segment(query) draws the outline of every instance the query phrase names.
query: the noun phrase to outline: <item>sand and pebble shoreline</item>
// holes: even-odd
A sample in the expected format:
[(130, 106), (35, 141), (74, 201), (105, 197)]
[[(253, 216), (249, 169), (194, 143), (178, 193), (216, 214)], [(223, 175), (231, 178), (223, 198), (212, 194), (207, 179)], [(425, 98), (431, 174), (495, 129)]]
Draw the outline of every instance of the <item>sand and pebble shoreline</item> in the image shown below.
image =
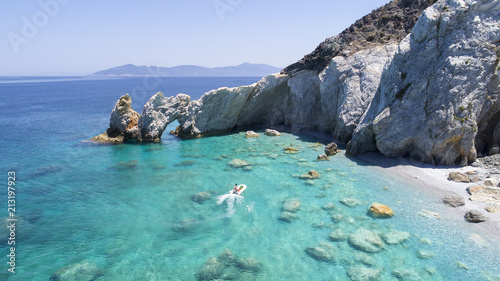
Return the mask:
[[(381, 173), (388, 173), (397, 178), (405, 180), (412, 185), (417, 187), (440, 202), (446, 197), (451, 195), (463, 197), (465, 205), (458, 207), (451, 207), (445, 208), (446, 212), (439, 212), (440, 219), (448, 219), (458, 221), (466, 228), (489, 240), (500, 242), (500, 213), (490, 213), (484, 208), (495, 204), (469, 200), (471, 196), (466, 189), (472, 186), (484, 185), (484, 181), (492, 178), (497, 181), (500, 179), (500, 173), (495, 164), (500, 162), (500, 155), (491, 157), (482, 158), (471, 165), (463, 167), (455, 167), (435, 166), (428, 164), (405, 158), (387, 158), (381, 154), (377, 153), (366, 153), (357, 157), (360, 159), (374, 165), (373, 168), (379, 169)], [(479, 212), (487, 218), (486, 222), (476, 223), (472, 223), (466, 222), (464, 216), (469, 210), (475, 210)], [(466, 183), (451, 181), (448, 178), (451, 172), (470, 173), (470, 178), (478, 181)], [(496, 186), (491, 188), (500, 189)]]

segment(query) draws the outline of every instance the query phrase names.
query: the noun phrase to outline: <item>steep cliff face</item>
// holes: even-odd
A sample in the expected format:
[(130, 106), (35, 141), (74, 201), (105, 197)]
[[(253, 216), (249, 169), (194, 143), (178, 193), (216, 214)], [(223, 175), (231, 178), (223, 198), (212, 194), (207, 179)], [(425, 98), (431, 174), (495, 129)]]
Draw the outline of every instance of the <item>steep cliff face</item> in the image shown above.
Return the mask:
[(338, 56), (352, 54), (361, 51), (387, 44), (399, 44), (401, 40), (409, 34), (420, 16), (423, 10), (438, 0), (394, 0), (389, 3), (358, 20), (348, 28), (338, 35), (328, 38), (317, 47), (314, 51), (295, 63), (285, 68), (281, 74), (293, 74), (305, 70), (310, 70), (318, 73), (324, 70), (330, 64), (330, 60)]
[(392, 61), (384, 71), (378, 90), (348, 146), (348, 153), (355, 155), (368, 151), (378, 150), (389, 157), (409, 156), (422, 161), (442, 165), (463, 165), (476, 159), (477, 151), (486, 151), (497, 142), (492, 136), (500, 118), (500, 107), (498, 96), (500, 92), (498, 76), (500, 36), (500, 2), (496, 0), (441, 0), (426, 10), (416, 24), (411, 34), (402, 41)]

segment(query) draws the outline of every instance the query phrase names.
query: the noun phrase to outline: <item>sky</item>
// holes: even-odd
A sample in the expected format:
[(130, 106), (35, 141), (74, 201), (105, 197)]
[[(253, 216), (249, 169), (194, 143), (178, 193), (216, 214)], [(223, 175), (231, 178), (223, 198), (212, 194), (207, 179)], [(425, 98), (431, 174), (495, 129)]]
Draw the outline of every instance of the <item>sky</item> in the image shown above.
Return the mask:
[(312, 51), (327, 38), (338, 34), (358, 19), (390, 1), (388, 0), (311, 0), (307, 1), (283, 0), (148, 0), (137, 1), (127, 0), (116, 1), (110, 0), (2, 0), (0, 4), (0, 76), (47, 75), (86, 75), (112, 67), (128, 64), (169, 67), (179, 65), (196, 65), (211, 67), (238, 65), (245, 62), (267, 64), (282, 68), (295, 62)]

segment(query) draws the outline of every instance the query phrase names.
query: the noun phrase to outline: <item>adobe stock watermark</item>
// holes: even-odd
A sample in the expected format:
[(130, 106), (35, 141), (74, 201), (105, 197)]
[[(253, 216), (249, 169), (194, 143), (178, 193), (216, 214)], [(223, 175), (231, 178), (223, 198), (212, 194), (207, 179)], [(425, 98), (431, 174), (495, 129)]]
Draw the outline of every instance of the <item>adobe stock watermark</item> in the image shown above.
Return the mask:
[(214, 0), (213, 2), (213, 6), (220, 20), (223, 21), (224, 19), (224, 15), (228, 12), (232, 12), (239, 6), (243, 3), (243, 0)]
[(42, 0), (37, 3), (40, 9), (33, 14), (30, 18), (23, 16), (21, 20), (23, 24), (19, 33), (13, 32), (8, 33), (8, 38), (12, 48), (16, 54), (20, 52), (20, 47), (29, 43), (31, 39), (35, 38), (40, 31), (40, 29), (44, 28), (50, 21), (50, 19), (55, 17), (59, 12), (62, 5), (65, 5), (71, 1), (69, 0)]

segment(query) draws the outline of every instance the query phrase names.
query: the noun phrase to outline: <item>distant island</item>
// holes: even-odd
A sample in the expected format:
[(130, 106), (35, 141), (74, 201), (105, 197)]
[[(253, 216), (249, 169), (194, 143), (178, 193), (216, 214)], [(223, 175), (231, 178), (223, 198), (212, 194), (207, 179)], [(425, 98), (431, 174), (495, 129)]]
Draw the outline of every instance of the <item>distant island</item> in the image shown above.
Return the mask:
[(132, 64), (128, 64), (104, 70), (91, 74), (91, 76), (203, 76), (207, 77), (220, 76), (258, 76), (260, 77), (275, 73), (279, 73), (282, 69), (280, 68), (264, 64), (258, 64), (244, 63), (236, 66), (218, 67), (210, 68), (193, 65), (185, 65), (170, 67), (148, 66), (137, 66)]

